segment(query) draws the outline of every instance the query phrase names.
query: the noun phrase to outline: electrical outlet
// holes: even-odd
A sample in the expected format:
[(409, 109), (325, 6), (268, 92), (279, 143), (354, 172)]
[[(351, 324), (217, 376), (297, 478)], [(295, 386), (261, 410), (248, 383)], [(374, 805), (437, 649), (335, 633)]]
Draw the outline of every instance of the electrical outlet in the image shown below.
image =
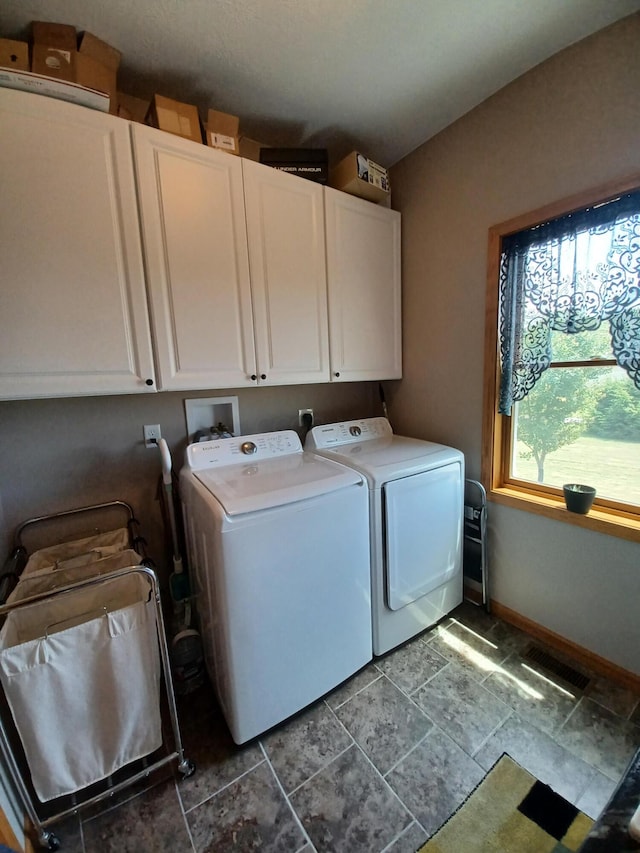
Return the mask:
[(312, 427), (314, 424), (314, 414), (312, 408), (307, 408), (305, 409), (299, 409), (299, 426), (304, 426), (305, 424), (302, 416), (307, 415), (307, 414), (311, 416), (311, 421), (310, 426)]
[(157, 447), (161, 436), (161, 429), (159, 424), (152, 425), (143, 425), (143, 432), (144, 442), (146, 447)]

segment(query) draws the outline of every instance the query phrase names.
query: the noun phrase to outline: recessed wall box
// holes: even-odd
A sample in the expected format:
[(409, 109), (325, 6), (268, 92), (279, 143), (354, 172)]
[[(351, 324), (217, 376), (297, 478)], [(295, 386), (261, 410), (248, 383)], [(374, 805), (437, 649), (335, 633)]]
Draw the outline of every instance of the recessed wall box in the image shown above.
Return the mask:
[(221, 424), (234, 435), (240, 435), (240, 425), (238, 399), (237, 395), (226, 397), (185, 399), (185, 411), (187, 427), (187, 436), (190, 443), (199, 441), (199, 435), (217, 428)]

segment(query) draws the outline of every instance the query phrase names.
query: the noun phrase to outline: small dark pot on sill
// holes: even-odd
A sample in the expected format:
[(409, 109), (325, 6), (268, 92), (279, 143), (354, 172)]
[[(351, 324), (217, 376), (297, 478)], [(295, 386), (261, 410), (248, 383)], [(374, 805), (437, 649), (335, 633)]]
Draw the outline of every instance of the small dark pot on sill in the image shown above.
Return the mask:
[(566, 507), (568, 511), (580, 514), (587, 514), (592, 506), (596, 493), (596, 489), (587, 485), (571, 483), (563, 485), (564, 496)]

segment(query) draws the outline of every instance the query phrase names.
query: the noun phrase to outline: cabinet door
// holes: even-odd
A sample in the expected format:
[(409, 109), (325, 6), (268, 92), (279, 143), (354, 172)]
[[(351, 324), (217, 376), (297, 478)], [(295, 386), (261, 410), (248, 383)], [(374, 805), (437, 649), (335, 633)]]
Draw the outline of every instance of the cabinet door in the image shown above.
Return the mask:
[(248, 240), (259, 380), (263, 384), (293, 384), (329, 381), (326, 273), (322, 185), (247, 160), (243, 161)]
[(401, 217), (399, 213), (330, 188), (325, 188), (328, 293), (329, 298), (331, 377), (334, 381), (353, 380), (376, 380), (400, 378), (402, 374), (401, 353), (401, 287), (400, 242)]
[(7, 399), (155, 391), (153, 366), (128, 123), (112, 116), (31, 93), (0, 89), (0, 171), (2, 188), (0, 210), (0, 397)]
[(240, 158), (136, 123), (132, 126), (139, 190), (141, 218), (160, 386), (164, 390), (238, 387), (256, 384), (256, 376), (241, 164)]

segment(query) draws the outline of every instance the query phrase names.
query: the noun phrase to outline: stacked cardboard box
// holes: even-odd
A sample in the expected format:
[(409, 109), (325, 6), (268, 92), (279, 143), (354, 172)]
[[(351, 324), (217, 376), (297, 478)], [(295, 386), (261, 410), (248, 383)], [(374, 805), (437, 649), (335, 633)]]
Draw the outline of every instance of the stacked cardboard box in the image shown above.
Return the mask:
[(0, 79), (2, 85), (18, 88), (68, 100), (117, 114), (117, 73), (121, 57), (120, 52), (90, 33), (84, 32), (78, 44), (78, 37), (74, 26), (58, 23), (33, 21), (30, 57), (27, 43), (0, 39), (0, 65), (3, 69)]
[(121, 52), (87, 31), (79, 38), (74, 26), (51, 22), (33, 21), (32, 26), (31, 52), (26, 42), (0, 38), (0, 85), (40, 93), (116, 114), (125, 119), (148, 124), (170, 133), (265, 164), (375, 202), (390, 205), (390, 189), (388, 171), (358, 152), (353, 151), (328, 173), (327, 149), (273, 148), (240, 135), (239, 117), (209, 108), (205, 126), (201, 122), (197, 107), (156, 94), (150, 102), (117, 91), (117, 74), (121, 59)]

